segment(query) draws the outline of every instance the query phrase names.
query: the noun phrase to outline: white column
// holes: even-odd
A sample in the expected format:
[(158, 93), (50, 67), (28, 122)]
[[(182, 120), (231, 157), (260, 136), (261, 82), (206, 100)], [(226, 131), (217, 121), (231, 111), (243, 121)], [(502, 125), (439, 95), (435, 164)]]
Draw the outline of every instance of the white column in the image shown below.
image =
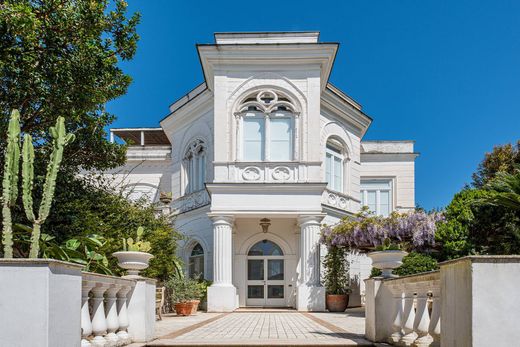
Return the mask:
[(302, 216), (299, 218), (300, 232), (300, 275), (298, 289), (297, 309), (300, 311), (325, 311), (325, 289), (320, 282), (320, 244), (319, 244), (322, 215), (312, 215), (310, 216)]
[(107, 340), (103, 337), (106, 333), (107, 329), (107, 323), (105, 314), (104, 303), (104, 296), (105, 291), (109, 288), (109, 284), (97, 283), (92, 290), (93, 296), (93, 308), (92, 325), (92, 329), (94, 337), (91, 341), (93, 346), (101, 346), (103, 347), (108, 345)]
[(106, 314), (107, 330), (107, 334), (105, 338), (109, 343), (113, 345), (117, 345), (119, 339), (116, 333), (119, 328), (118, 314), (117, 313), (116, 296), (117, 292), (121, 289), (120, 285), (112, 284), (106, 292), (106, 306), (105, 310)]
[(415, 314), (414, 303), (414, 288), (410, 286), (404, 285), (404, 296), (403, 300), (404, 302), (403, 317), (404, 321), (403, 326), (403, 331), (404, 335), (401, 339), (399, 343), (400, 346), (412, 346), (417, 337), (417, 335), (414, 329)]
[(232, 283), (233, 262), (232, 241), (233, 216), (217, 215), (219, 216), (210, 216), (213, 221), (213, 285), (208, 288), (208, 312), (230, 312), (236, 309), (236, 289)]
[(429, 330), (429, 334), (433, 337), (433, 341), (431, 345), (432, 347), (436, 347), (440, 346), (441, 324), (441, 318), (440, 320), (441, 313), (440, 290), (440, 281), (434, 281), (432, 289), (432, 310), (430, 320)]
[(92, 325), (90, 316), (89, 305), (89, 293), (96, 283), (84, 281), (82, 283), (82, 295), (81, 318), (81, 328), (82, 332), (81, 347), (90, 347), (91, 345), (87, 338), (92, 334)]
[(124, 343), (128, 343), (132, 341), (130, 341), (130, 337), (127, 331), (129, 324), (127, 308), (127, 296), (132, 287), (129, 286), (123, 286), (117, 293), (117, 308), (118, 314), (119, 330), (117, 333), (118, 338)]
[(394, 302), (394, 317), (392, 325), (392, 330), (393, 332), (387, 341), (391, 344), (397, 344), (403, 336), (402, 332), (403, 316), (403, 294), (401, 286), (389, 286), (392, 293), (392, 299)]

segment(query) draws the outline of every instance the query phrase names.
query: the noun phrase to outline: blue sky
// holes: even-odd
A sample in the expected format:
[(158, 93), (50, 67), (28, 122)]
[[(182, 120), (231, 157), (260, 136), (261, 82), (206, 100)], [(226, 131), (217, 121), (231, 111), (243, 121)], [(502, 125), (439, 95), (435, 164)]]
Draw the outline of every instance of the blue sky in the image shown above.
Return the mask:
[(365, 138), (387, 140), (414, 139), (420, 156), (416, 162), (416, 202), (427, 209), (445, 206), (454, 194), (471, 180), (471, 176), (486, 151), (490, 151), (494, 145), (520, 140), (520, 1), (324, 1), (185, 1), (157, 0), (145, 1), (129, 0), (130, 10), (142, 12), (142, 22), (138, 29), (141, 38), (135, 59), (122, 64), (123, 69), (135, 79), (126, 95), (108, 104), (107, 110), (119, 116), (113, 127), (140, 126), (156, 126), (167, 113), (169, 104), (203, 81), (195, 43), (213, 43), (213, 33), (220, 31), (282, 31), (317, 30), (321, 32), (321, 41), (340, 42), (340, 47), (330, 81), (355, 99), (374, 120)]

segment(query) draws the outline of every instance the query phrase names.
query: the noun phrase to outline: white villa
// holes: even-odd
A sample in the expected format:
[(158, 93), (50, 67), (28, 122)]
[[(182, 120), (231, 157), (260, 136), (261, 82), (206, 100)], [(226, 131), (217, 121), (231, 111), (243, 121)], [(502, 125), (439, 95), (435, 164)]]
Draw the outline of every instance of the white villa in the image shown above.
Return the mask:
[[(172, 192), (171, 207), (175, 225), (188, 239), (179, 246), (180, 257), (185, 261), (190, 276), (200, 275), (214, 282), (208, 291), (208, 311), (227, 312), (245, 306), (293, 307), (301, 311), (321, 311), (325, 309), (325, 291), (320, 280), (322, 248), (318, 244), (321, 224), (333, 225), (342, 218), (353, 215), (364, 205), (380, 215), (414, 208), (414, 162), (417, 156), (413, 141), (362, 141), (373, 119), (363, 112), (359, 104), (329, 82), (339, 43), (319, 42), (319, 32), (269, 32), (265, 33), (216, 33), (214, 43), (197, 45), (205, 81), (171, 105), (159, 128), (124, 128), (111, 130), (112, 141), (117, 137), (129, 144), (127, 165), (113, 171), (135, 198), (145, 195), (152, 202), (158, 201), (162, 192)], [(360, 305), (364, 287), (363, 280), (370, 274), (370, 259), (352, 254), (350, 272), (354, 290), (350, 305)]]

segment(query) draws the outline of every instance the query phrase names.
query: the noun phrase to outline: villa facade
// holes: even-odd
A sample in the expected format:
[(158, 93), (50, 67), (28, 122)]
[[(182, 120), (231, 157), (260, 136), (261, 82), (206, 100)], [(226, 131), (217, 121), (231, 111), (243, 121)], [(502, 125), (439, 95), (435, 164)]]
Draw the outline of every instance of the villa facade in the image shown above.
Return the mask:
[[(176, 228), (187, 237), (179, 246), (179, 255), (185, 262), (188, 276), (201, 276), (214, 282), (208, 291), (208, 311), (227, 312), (243, 306), (292, 307), (302, 311), (319, 311), (325, 309), (325, 292), (321, 280), (321, 258), (326, 250), (319, 246), (321, 224), (331, 225), (358, 212), (363, 205), (382, 215), (414, 208), (414, 164), (416, 157), (413, 141), (362, 141), (373, 119), (364, 113), (358, 103), (328, 82), (339, 44), (320, 42), (318, 32), (292, 32), (288, 33), (216, 33), (215, 43), (197, 45), (205, 81), (170, 106), (168, 116), (161, 121), (158, 128), (111, 129), (112, 140), (117, 137), (129, 143), (126, 166), (112, 171), (125, 186), (131, 198), (145, 197), (153, 202), (158, 201), (162, 192), (172, 192), (170, 207)], [(365, 256), (351, 254), (350, 259), (350, 274), (354, 290), (350, 305), (359, 305), (364, 288), (363, 280), (370, 275), (370, 261)]]

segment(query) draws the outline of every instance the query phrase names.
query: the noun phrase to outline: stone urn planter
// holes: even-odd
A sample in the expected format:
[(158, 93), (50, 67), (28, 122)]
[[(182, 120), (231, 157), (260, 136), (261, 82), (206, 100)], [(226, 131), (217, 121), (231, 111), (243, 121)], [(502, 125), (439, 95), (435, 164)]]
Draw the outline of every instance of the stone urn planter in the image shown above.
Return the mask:
[(149, 253), (138, 251), (120, 251), (112, 254), (118, 259), (118, 266), (126, 270), (127, 270), (127, 275), (132, 276), (139, 276), (139, 271), (143, 270), (149, 267), (149, 262), (153, 257), (153, 255)]
[(177, 315), (182, 316), (188, 316), (192, 314), (193, 307), (193, 303), (191, 302), (179, 302), (181, 303), (177, 303), (174, 305), (175, 309)]
[(331, 312), (343, 312), (347, 309), (349, 300), (349, 295), (347, 294), (340, 295), (336, 294), (327, 294), (326, 297), (326, 305), (327, 309)]
[(398, 277), (392, 273), (393, 269), (400, 267), (403, 263), (402, 262), (403, 257), (409, 253), (403, 251), (397, 250), (387, 250), (383, 251), (377, 251), (366, 254), (372, 259), (372, 266), (376, 268), (381, 270), (383, 278), (385, 278)]

